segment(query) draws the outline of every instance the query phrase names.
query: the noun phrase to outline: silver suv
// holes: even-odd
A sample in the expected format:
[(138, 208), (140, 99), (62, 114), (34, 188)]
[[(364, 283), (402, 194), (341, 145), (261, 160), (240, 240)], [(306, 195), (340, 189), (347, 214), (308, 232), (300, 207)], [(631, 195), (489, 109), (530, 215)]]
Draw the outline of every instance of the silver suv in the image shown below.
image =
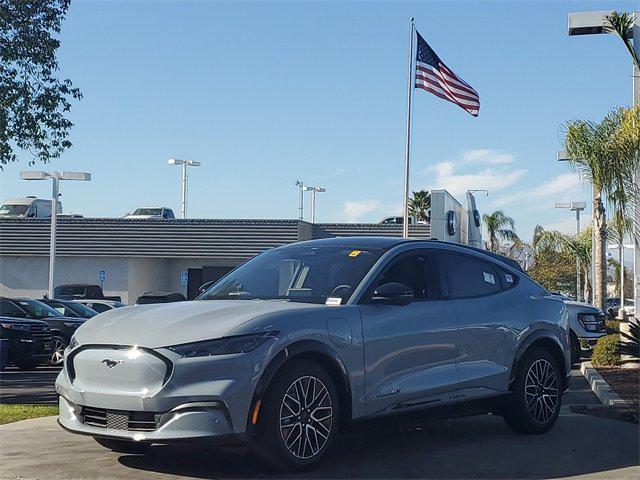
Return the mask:
[(152, 445), (194, 439), (247, 443), (281, 469), (307, 469), (316, 465), (326, 454), (340, 429), (354, 420), (443, 407), (463, 414), (494, 412), (503, 416), (508, 426), (520, 433), (544, 433), (555, 423), (570, 373), (566, 306), (526, 276), (512, 261), (484, 251), (444, 242), (364, 237), (323, 239), (289, 245), (265, 252), (226, 275), (201, 295), (197, 301), (127, 307), (107, 312), (88, 320), (74, 335), (56, 383), (60, 404), (59, 424), (71, 432), (93, 436), (99, 444), (117, 451), (139, 450)]

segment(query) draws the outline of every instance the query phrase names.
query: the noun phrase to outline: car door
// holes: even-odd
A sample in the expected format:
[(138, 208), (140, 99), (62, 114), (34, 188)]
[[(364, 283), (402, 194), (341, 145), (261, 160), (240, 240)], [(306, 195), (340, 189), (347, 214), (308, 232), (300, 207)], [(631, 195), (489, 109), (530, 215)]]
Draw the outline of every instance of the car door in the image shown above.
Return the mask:
[(459, 332), (457, 367), (460, 380), (460, 396), (468, 399), (477, 396), (489, 395), (507, 390), (510, 370), (518, 335), (510, 321), (519, 307), (517, 295), (510, 295), (508, 290), (517, 283), (517, 278), (503, 270), (492, 262), (473, 255), (450, 251), (442, 251), (440, 257), (447, 279), (447, 290), (457, 317)]
[[(457, 325), (451, 302), (442, 298), (438, 269), (429, 248), (402, 253), (390, 261), (370, 287), (360, 303), (363, 331), (365, 367), (366, 401), (368, 414), (377, 414), (391, 408), (399, 409), (415, 407), (440, 402), (457, 388), (458, 380), (455, 363), (457, 348)], [(414, 300), (407, 305), (402, 306), (371, 303), (371, 296), (376, 287), (391, 282), (398, 282), (413, 288)]]

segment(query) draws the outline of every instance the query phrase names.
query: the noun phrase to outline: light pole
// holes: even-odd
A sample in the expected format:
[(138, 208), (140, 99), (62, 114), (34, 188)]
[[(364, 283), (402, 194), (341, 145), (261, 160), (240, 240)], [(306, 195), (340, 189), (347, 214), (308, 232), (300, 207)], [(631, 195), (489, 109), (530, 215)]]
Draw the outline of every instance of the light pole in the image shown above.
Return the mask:
[(178, 165), (182, 166), (182, 178), (181, 182), (182, 186), (182, 195), (181, 216), (182, 220), (187, 218), (187, 184), (188, 180), (187, 173), (187, 166), (198, 167), (202, 164), (198, 161), (189, 160), (185, 160), (172, 158), (168, 160), (168, 164), (173, 165)]
[(22, 180), (52, 180), (51, 216), (50, 239), (50, 253), (48, 283), (48, 298), (54, 298), (56, 243), (57, 219), (57, 212), (59, 192), (59, 182), (62, 180), (91, 181), (91, 174), (83, 172), (65, 172), (23, 171), (19, 174)]
[[(608, 28), (608, 23), (605, 17), (613, 12), (610, 11), (593, 11), (589, 12), (583, 12), (569, 13), (568, 18), (568, 36), (602, 34), (607, 34), (614, 33)], [(636, 56), (640, 56), (640, 12), (634, 12), (634, 22), (630, 34), (632, 41), (634, 51)], [(632, 63), (632, 89), (633, 107), (640, 105), (640, 70)], [(640, 262), (640, 248), (636, 248), (634, 256), (634, 273), (635, 283), (634, 288), (636, 305), (638, 305), (640, 300), (640, 273), (636, 267)], [(636, 224), (634, 230), (634, 244), (639, 247), (640, 243), (640, 202), (636, 202), (635, 211), (635, 215)], [(640, 165), (638, 165), (635, 173), (636, 185), (640, 184)], [(640, 317), (636, 311), (636, 318)]]
[[(562, 208), (569, 209), (576, 212), (576, 235), (580, 234), (580, 212), (586, 209), (586, 202), (567, 202), (565, 203), (555, 203), (554, 208)], [(580, 301), (581, 298), (580, 293), (581, 290), (580, 285), (580, 262), (579, 257), (576, 257), (576, 300)]]
[(304, 194), (305, 188), (304, 183), (302, 180), (298, 180), (295, 182), (295, 186), (297, 186), (299, 190), (299, 220), (304, 220)]

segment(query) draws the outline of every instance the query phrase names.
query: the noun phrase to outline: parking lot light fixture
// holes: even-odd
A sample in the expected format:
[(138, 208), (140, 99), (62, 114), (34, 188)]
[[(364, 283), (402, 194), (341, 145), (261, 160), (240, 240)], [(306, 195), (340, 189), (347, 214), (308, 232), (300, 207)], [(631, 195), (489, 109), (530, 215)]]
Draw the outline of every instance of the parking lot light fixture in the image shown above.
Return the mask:
[(182, 166), (182, 177), (181, 181), (182, 189), (181, 216), (182, 220), (187, 218), (187, 184), (188, 180), (187, 171), (187, 167), (197, 167), (201, 166), (201, 162), (192, 160), (187, 160), (181, 159), (171, 158), (167, 161), (169, 165), (175, 165)]
[(19, 173), (22, 180), (52, 180), (51, 217), (50, 240), (50, 253), (48, 283), (48, 298), (54, 298), (55, 275), (56, 242), (57, 224), (57, 211), (60, 182), (62, 180), (87, 181), (91, 181), (91, 174), (86, 172), (65, 172), (23, 171)]
[[(580, 234), (580, 213), (585, 210), (586, 206), (586, 202), (563, 202), (561, 203), (555, 203), (554, 207), (568, 209), (576, 212), (576, 234)], [(581, 282), (580, 273), (580, 261), (578, 257), (576, 257), (576, 300), (580, 301), (581, 296), (580, 295), (581, 290), (580, 286)]]
[(316, 193), (322, 193), (326, 192), (326, 188), (322, 187), (306, 187), (306, 191), (307, 190), (312, 192), (312, 214), (311, 223), (315, 223), (316, 205)]

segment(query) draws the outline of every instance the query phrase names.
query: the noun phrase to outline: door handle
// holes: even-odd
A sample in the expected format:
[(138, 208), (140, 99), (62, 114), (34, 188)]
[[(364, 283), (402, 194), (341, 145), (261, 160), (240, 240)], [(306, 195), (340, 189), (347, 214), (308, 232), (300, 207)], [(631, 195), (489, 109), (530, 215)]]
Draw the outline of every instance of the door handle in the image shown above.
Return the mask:
[(394, 389), (389, 392), (384, 393), (377, 395), (378, 398), (383, 397), (399, 394), (400, 393), (400, 389), (398, 388), (395, 389)]

